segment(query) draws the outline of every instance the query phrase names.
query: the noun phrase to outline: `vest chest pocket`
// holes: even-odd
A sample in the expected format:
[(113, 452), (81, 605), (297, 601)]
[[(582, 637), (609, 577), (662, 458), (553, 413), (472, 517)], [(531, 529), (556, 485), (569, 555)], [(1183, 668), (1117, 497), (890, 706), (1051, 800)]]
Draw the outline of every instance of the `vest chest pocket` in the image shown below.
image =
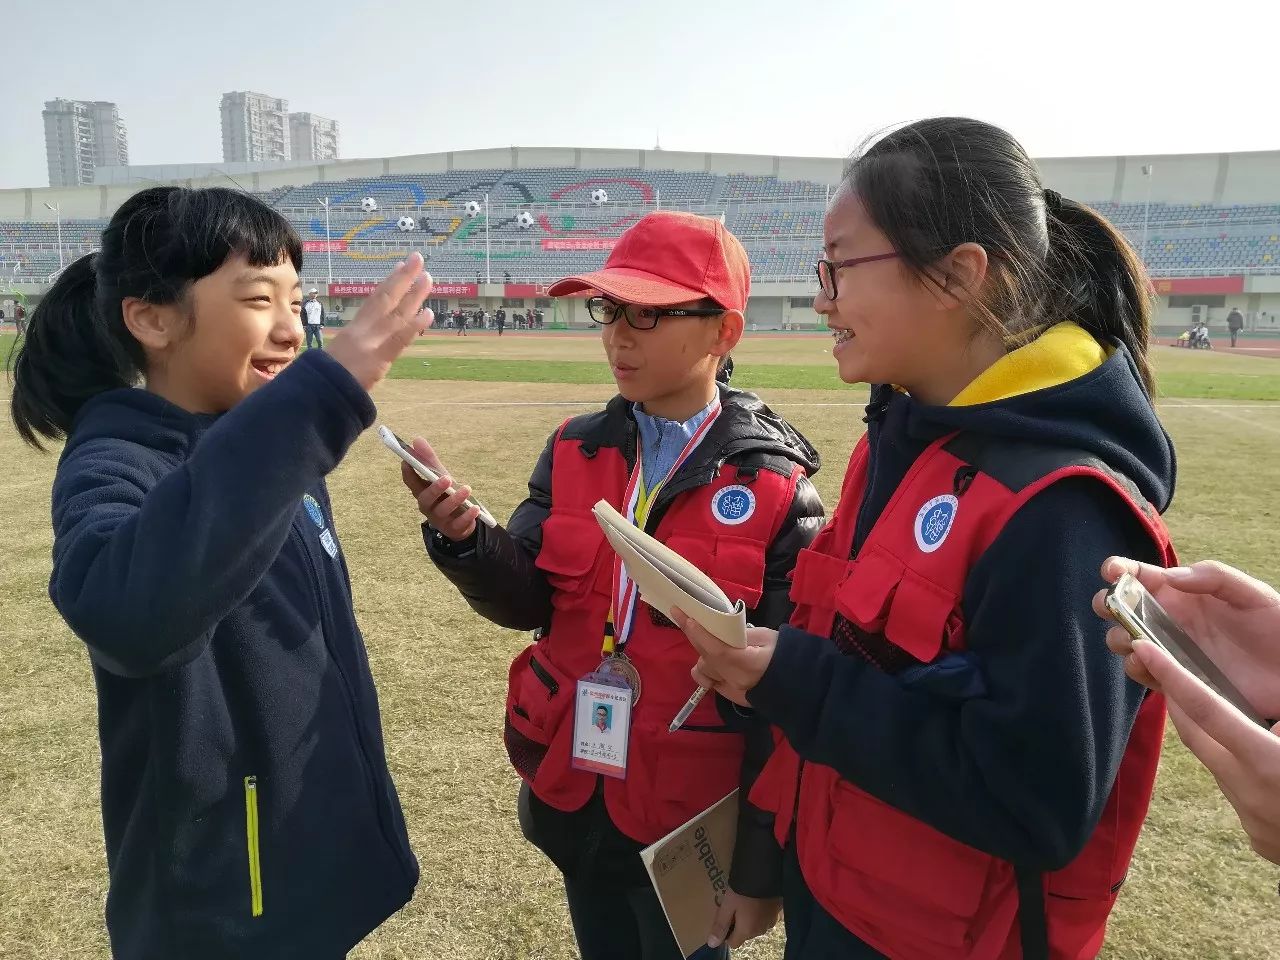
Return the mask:
[(840, 584), (835, 593), (835, 608), (858, 627), (868, 632), (882, 634), (892, 643), (923, 663), (933, 662), (943, 649), (958, 650), (963, 648), (963, 620), (957, 595), (915, 572), (887, 550), (872, 546), (851, 563), (849, 576)]
[(559, 510), (554, 508), (542, 524), (542, 546), (534, 564), (546, 574), (553, 591), (552, 604), (559, 609), (575, 608), (590, 604), (589, 593), (610, 594), (613, 552), (608, 548), (603, 532), (593, 515), (588, 511)]
[(838, 586), (848, 574), (850, 562), (819, 550), (829, 526), (819, 536), (811, 547), (803, 549), (798, 553), (789, 598), (795, 606), (790, 622), (801, 629), (823, 636), (829, 635), (834, 615), (833, 597)]
[(731, 602), (742, 601), (748, 609), (752, 609), (759, 603), (763, 593), (766, 544), (762, 541), (747, 537), (682, 534), (674, 534), (667, 539), (666, 544), (711, 578), (724, 592)]

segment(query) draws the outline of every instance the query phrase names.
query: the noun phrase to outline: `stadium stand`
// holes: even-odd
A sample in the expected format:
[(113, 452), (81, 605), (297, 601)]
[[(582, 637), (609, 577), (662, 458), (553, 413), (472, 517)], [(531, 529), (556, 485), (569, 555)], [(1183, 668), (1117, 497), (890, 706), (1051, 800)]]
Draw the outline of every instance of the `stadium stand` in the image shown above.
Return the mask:
[[(728, 227), (745, 241), (756, 280), (808, 280), (821, 242), (821, 223), (829, 188), (824, 184), (765, 176), (627, 168), (522, 168), (379, 176), (278, 188), (259, 195), (290, 218), (306, 241), (340, 240), (343, 248), (332, 253), (333, 280), (361, 282), (384, 276), (388, 265), (415, 249), (422, 250), (434, 275), (442, 281), (471, 282), (484, 273), (487, 240), (490, 276), (535, 283), (598, 267), (607, 255), (608, 243), (649, 210), (673, 208), (723, 216)], [(1103, 202), (1094, 206), (1121, 228), (1144, 253), (1154, 276), (1189, 276), (1231, 273), (1280, 273), (1280, 204), (1227, 205)], [(0, 222), (0, 278), (45, 279), (59, 269), (59, 236), (54, 222)], [(61, 239), (64, 261), (94, 248), (105, 220), (64, 220)], [(305, 258), (304, 277), (312, 283), (328, 276), (328, 256), (312, 249)], [(471, 200), (481, 205), (487, 193), (490, 206), (472, 217), (466, 207)], [(608, 200), (601, 205), (591, 201), (594, 190), (605, 190)], [(378, 202), (375, 212), (361, 208), (367, 196)], [(401, 217), (413, 219), (412, 230), (401, 230)], [(524, 226), (519, 217), (527, 211), (533, 222)], [(323, 199), (330, 201), (327, 230)]]

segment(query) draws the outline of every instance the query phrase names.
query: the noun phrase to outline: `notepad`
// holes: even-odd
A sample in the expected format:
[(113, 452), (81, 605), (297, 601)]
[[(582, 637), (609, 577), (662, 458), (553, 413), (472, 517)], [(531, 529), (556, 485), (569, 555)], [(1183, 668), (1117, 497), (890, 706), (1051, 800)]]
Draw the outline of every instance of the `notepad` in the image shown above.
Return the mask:
[(592, 509), (607, 539), (626, 567), (627, 573), (637, 586), (641, 599), (665, 615), (677, 608), (726, 644), (740, 648), (746, 646), (746, 607), (742, 601), (732, 602), (712, 579), (679, 554), (632, 524), (605, 500), (599, 500)]
[(738, 791), (737, 789), (717, 803), (642, 851), (641, 857), (682, 954), (687, 958), (705, 945), (718, 908), (729, 888), (729, 878), (735, 844), (738, 809)]

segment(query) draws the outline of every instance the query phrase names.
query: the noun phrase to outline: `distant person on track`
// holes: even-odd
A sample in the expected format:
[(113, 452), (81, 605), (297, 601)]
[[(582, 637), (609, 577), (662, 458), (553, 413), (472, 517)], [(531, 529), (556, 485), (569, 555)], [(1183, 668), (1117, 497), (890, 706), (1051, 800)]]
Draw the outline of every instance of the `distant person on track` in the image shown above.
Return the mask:
[(1238, 308), (1233, 307), (1227, 316), (1226, 321), (1233, 349), (1237, 346), (1237, 339), (1245, 324), (1244, 316)]
[(318, 298), (318, 292), (317, 288), (312, 288), (309, 292), (306, 300), (303, 305), (303, 317), (306, 333), (306, 348), (323, 349), (323, 318), (324, 312), (323, 305)]
[(23, 336), (26, 332), (27, 327), (26, 318), (26, 311), (23, 303), (16, 303), (14, 309), (14, 319), (16, 332), (18, 336)]
[(500, 338), (503, 334), (506, 323), (506, 314), (505, 310), (499, 309), (496, 314), (496, 327)]

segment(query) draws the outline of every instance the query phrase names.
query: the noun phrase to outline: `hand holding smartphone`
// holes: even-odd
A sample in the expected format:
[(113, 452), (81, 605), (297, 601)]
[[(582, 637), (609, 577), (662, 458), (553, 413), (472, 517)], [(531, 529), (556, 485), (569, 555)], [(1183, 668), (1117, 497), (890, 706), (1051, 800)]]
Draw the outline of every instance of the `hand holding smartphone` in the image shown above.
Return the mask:
[(1150, 641), (1167, 651), (1177, 662), (1224, 698), (1252, 722), (1268, 730), (1270, 726), (1240, 691), (1132, 574), (1124, 573), (1106, 594), (1104, 603), (1116, 620), (1134, 639)]
[[(403, 461), (420, 477), (428, 483), (436, 483), (440, 478), (437, 473), (417, 459), (411, 446), (384, 425), (379, 425), (378, 433), (384, 444)], [(473, 497), (468, 497), (464, 504), (468, 507), (475, 507), (479, 512), (478, 520), (493, 529), (498, 526), (497, 521), (483, 505)], [(457, 488), (451, 485), (444, 495), (449, 496), (457, 494)]]

